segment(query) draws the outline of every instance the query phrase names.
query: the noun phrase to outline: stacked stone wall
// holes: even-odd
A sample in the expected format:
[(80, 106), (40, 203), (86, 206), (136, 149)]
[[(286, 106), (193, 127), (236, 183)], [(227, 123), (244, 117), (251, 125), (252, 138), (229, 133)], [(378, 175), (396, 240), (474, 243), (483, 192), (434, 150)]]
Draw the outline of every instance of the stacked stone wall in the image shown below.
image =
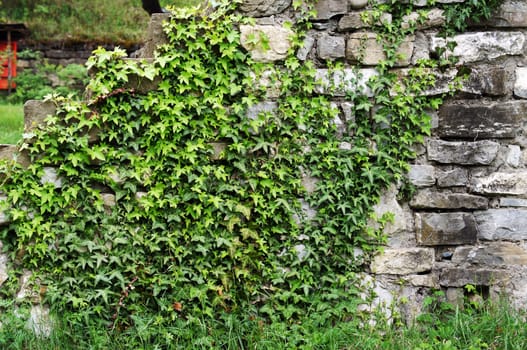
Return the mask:
[[(527, 0), (506, 0), (490, 19), (453, 38), (457, 45), (451, 54), (459, 57), (459, 65), (470, 74), (456, 95), (448, 99), (433, 116), (432, 134), (423, 145), (416, 146), (418, 156), (407, 176), (418, 192), (407, 202), (398, 201), (396, 185), (388, 189), (375, 209), (377, 214), (388, 212), (395, 214), (395, 221), (386, 227), (388, 242), (383, 253), (375, 257), (364, 276), (364, 282), (372, 285), (378, 296), (377, 304), (382, 305), (404, 298), (400, 311), (409, 319), (419, 312), (423, 298), (433, 290), (442, 289), (451, 301), (456, 302), (464, 297), (466, 284), (473, 285), (486, 296), (495, 297), (505, 293), (517, 307), (523, 307), (527, 299)], [(317, 76), (322, 81), (317, 92), (325, 95), (330, 80), (339, 80), (344, 90), (357, 75), (351, 67), (361, 62), (360, 70), (363, 81), (376, 73), (372, 67), (385, 58), (382, 49), (361, 14), (370, 9), (366, 0), (319, 0), (316, 6), (317, 15), (298, 55), (301, 60), (314, 62), (317, 68)], [(283, 24), (296, 18), (290, 0), (245, 0), (240, 10), (255, 18), (255, 25), (241, 26), (242, 43), (256, 60), (280, 64), (290, 46), (288, 39), (291, 31)], [(445, 20), (441, 9), (426, 7), (426, 1), (416, 0), (417, 9), (429, 9), (427, 18), (399, 49), (402, 57), (397, 64), (396, 73), (402, 76), (421, 58), (433, 57), (445, 44), (438, 27)], [(153, 15), (147, 41), (141, 52), (143, 58), (153, 57), (155, 46), (164, 41), (160, 25), (165, 15)], [(53, 106), (29, 102), (26, 106), (26, 127), (28, 131), (52, 110)], [(436, 71), (437, 85), (425, 92), (431, 96), (445, 93), (458, 70)], [(338, 123), (344, 123), (352, 117), (350, 105), (343, 98), (345, 91), (332, 91), (335, 105), (342, 111)], [(256, 31), (264, 32), (269, 39), (269, 50), (260, 50), (249, 43), (247, 38)], [(330, 77), (326, 61), (342, 61), (345, 66), (344, 71)], [(255, 111), (272, 109), (274, 95), (270, 88), (268, 101), (254, 107)], [(12, 157), (14, 146), (0, 148), (0, 157)], [(380, 20), (391, 21), (391, 15), (387, 13)], [(57, 181), (50, 168), (49, 181)], [(111, 205), (112, 199), (110, 193), (106, 197), (107, 205)], [(415, 17), (416, 13), (408, 16), (409, 23)], [(0, 265), (5, 264), (4, 257), (0, 255)], [(0, 224), (5, 223), (5, 218), (0, 214)], [(24, 162), (24, 156), (19, 154), (19, 161)], [(437, 0), (438, 4), (453, 1)], [(0, 285), (3, 276), (0, 268)]]

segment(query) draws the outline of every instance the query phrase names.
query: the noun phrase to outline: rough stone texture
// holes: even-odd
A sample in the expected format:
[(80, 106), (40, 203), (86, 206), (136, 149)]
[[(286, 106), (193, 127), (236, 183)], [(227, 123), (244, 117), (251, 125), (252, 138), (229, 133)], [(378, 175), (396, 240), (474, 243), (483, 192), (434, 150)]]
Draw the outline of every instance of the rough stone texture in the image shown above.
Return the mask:
[(341, 15), (346, 14), (348, 10), (347, 5), (347, 1), (337, 0), (318, 0), (315, 5), (316, 15), (315, 20), (327, 20), (337, 15)]
[(297, 58), (300, 60), (305, 61), (307, 58), (313, 47), (315, 43), (315, 38), (311, 36), (307, 36), (304, 40), (304, 45), (297, 52)]
[[(0, 254), (0, 287), (2, 286), (4, 282), (8, 279), (8, 269), (7, 271), (8, 265), (7, 267), (8, 258), (7, 254)], [(2, 248), (2, 244), (0, 241), (0, 248)]]
[(484, 22), (487, 25), (497, 27), (527, 27), (527, 2), (520, 0), (508, 0), (503, 2), (503, 3), (500, 7), (493, 15), (490, 19)]
[[(282, 60), (286, 58), (288, 49), (289, 50), (291, 46), (290, 38), (295, 34), (291, 30), (284, 27), (273, 25), (240, 25), (241, 39), (241, 43), (244, 48), (250, 52), (253, 59), (259, 62), (272, 62)], [(262, 45), (261, 40), (265, 40), (268, 41), (268, 47)], [(255, 44), (253, 40), (258, 40)]]
[(33, 331), (36, 336), (45, 337), (49, 337), (51, 333), (53, 328), (53, 324), (50, 315), (50, 310), (48, 306), (40, 305), (33, 305), (30, 311), (30, 316), (27, 322), (27, 328)]
[(500, 202), (500, 207), (527, 207), (527, 199), (515, 198), (500, 198), (499, 204)]
[(476, 178), (472, 179), (471, 186), (472, 192), (487, 195), (508, 195), (527, 196), (527, 171), (521, 171), (519, 172), (496, 172), (486, 177)]
[(14, 160), (15, 158), (15, 154), (17, 151), (17, 147), (14, 145), (10, 145), (0, 144), (0, 160)]
[[(338, 23), (338, 31), (346, 31), (367, 28), (371, 25), (363, 20), (363, 16), (368, 16), (368, 11), (362, 12), (353, 12), (349, 13), (341, 18)], [(377, 24), (390, 23), (392, 22), (392, 15), (388, 13), (385, 13), (381, 15)]]
[(414, 274), (429, 271), (432, 269), (434, 258), (434, 250), (429, 248), (407, 248), (405, 249), (385, 249), (383, 253), (374, 257), (370, 267), (372, 272), (375, 274), (386, 274), (401, 275)]
[(317, 81), (317, 85), (314, 91), (321, 94), (329, 94), (331, 93), (335, 96), (345, 96), (347, 91), (356, 92), (360, 92), (372, 98), (373, 93), (367, 85), (368, 80), (379, 73), (374, 69), (361, 69), (357, 72), (351, 69), (345, 69), (342, 71), (337, 71), (331, 72), (327, 69), (317, 69), (315, 78)]
[(439, 126), (437, 132), (440, 137), (481, 139), (482, 138), (511, 138), (515, 136), (519, 128), (520, 119), (527, 113), (527, 101), (516, 101), (483, 103), (484, 101), (460, 100), (444, 104), (439, 111)]
[(439, 276), (435, 273), (429, 273), (431, 274), (419, 275), (410, 275), (402, 277), (402, 280), (412, 286), (417, 287), (426, 287), (435, 289), (439, 289)]
[(245, 13), (246, 15), (254, 17), (261, 17), (274, 15), (283, 12), (286, 8), (290, 6), (292, 0), (244, 0), (240, 7), (241, 11)]
[(439, 192), (435, 190), (426, 189), (424, 190), (420, 190), (412, 199), (410, 203), (410, 207), (417, 209), (488, 209), (488, 199), (484, 197), (461, 193)]
[(507, 150), (506, 163), (510, 166), (515, 168), (520, 166), (521, 159), (522, 155), (521, 147), (517, 145), (507, 145)]
[(346, 45), (344, 37), (327, 35), (328, 34), (323, 34), (318, 38), (317, 43), (317, 54), (320, 59), (327, 60), (332, 60), (345, 57), (345, 51)]
[(437, 182), (438, 187), (455, 187), (464, 186), (468, 185), (469, 179), (468, 170), (464, 168), (455, 168), (448, 170), (436, 170)]
[(420, 30), (427, 29), (440, 26), (445, 23), (444, 11), (440, 9), (434, 8), (436, 9), (432, 9), (426, 13), (426, 17), (422, 23), (419, 20), (420, 15), (416, 12), (412, 12), (412, 13), (403, 17), (402, 28), (408, 29), (411, 25), (415, 25), (416, 30)]
[[(481, 32), (477, 33), (473, 33), (457, 35), (452, 40), (457, 44), (453, 52), (446, 53), (459, 58), (459, 63), (465, 63), (483, 61), (489, 61), (500, 57), (507, 56), (519, 55), (523, 54), (523, 49), (525, 42), (525, 35), (521, 32)], [(444, 38), (436, 37), (431, 38), (431, 47), (434, 52), (441, 48), (445, 48), (446, 42)]]
[(110, 208), (115, 206), (116, 204), (116, 196), (112, 194), (109, 194), (105, 193), (101, 195), (103, 201), (103, 205), (106, 207)]
[(527, 67), (518, 67), (516, 70), (516, 78), (514, 86), (514, 94), (518, 97), (527, 99)]
[(55, 168), (49, 167), (45, 167), (44, 169), (44, 173), (40, 181), (42, 185), (49, 183), (54, 184), (52, 185), (56, 188), (61, 188), (63, 184), (62, 183), (63, 180), (58, 176), (57, 171)]
[(427, 152), (429, 160), (441, 163), (448, 164), (475, 165), (488, 165), (495, 159), (500, 147), (498, 143), (488, 140), (472, 142), (459, 141), (457, 142), (452, 142), (440, 140), (430, 140), (427, 144)]
[(475, 243), (478, 235), (478, 230), (474, 216), (470, 213), (455, 212), (451, 213), (422, 213), (416, 214), (415, 223), (416, 221), (416, 234), (418, 244), (428, 246), (470, 244)]
[[(361, 63), (368, 66), (375, 65), (386, 58), (385, 54), (383, 50), (382, 43), (377, 42), (376, 33), (366, 32), (362, 32), (358, 33), (353, 33), (349, 35), (346, 50), (346, 57), (349, 61)], [(413, 43), (415, 39), (414, 37), (407, 37), (400, 46), (397, 52), (402, 58), (396, 62), (396, 65), (401, 66), (406, 66), (410, 64), (414, 47)]]
[(211, 144), (213, 152), (213, 153), (211, 156), (211, 160), (220, 160), (222, 157), (223, 152), (227, 149), (228, 145), (227, 143), (223, 142), (215, 142)]
[(428, 187), (434, 185), (436, 182), (436, 170), (434, 166), (428, 165), (411, 165), (409, 170), (408, 177), (411, 183), (417, 187)]
[(467, 263), (474, 266), (489, 267), (506, 267), (512, 265), (527, 265), (527, 251), (524, 249), (510, 242), (492, 242), (487, 245), (482, 245), (474, 247), (457, 247), (451, 262), (458, 264)]
[(503, 96), (509, 93), (512, 89), (512, 84), (514, 80), (512, 71), (508, 71), (506, 67), (490, 65), (478, 65), (470, 67), (470, 73), (467, 81), (463, 81), (462, 84), (461, 91), (474, 94), (486, 96)]
[(384, 232), (389, 238), (391, 237), (395, 238), (398, 234), (412, 230), (413, 226), (413, 218), (411, 213), (403, 209), (396, 199), (398, 192), (396, 186), (392, 186), (383, 193), (378, 204), (374, 206), (373, 210), (376, 216), (380, 218), (386, 213), (390, 213), (394, 215), (394, 222), (385, 224)]
[(28, 100), (24, 105), (24, 131), (26, 134), (30, 133), (35, 130), (35, 128), (42, 124), (47, 117), (55, 114), (56, 108), (53, 102), (49, 101), (45, 102), (40, 100)]
[(351, 8), (357, 10), (355, 9), (360, 9), (366, 7), (368, 4), (368, 0), (348, 0), (348, 2)]
[(457, 287), (462, 288), (469, 284), (476, 286), (488, 286), (499, 282), (508, 279), (508, 275), (503, 270), (485, 269), (450, 268), (444, 268), (440, 274), (440, 286)]
[(527, 209), (489, 209), (491, 210), (476, 212), (474, 213), (479, 232), (478, 238), (485, 240), (504, 240), (517, 241), (527, 239)]
[(165, 34), (163, 30), (163, 22), (169, 20), (171, 14), (159, 13), (155, 13), (151, 15), (151, 17), (144, 45), (140, 50), (138, 56), (142, 58), (153, 58), (157, 46), (162, 45), (168, 43), (168, 39)]

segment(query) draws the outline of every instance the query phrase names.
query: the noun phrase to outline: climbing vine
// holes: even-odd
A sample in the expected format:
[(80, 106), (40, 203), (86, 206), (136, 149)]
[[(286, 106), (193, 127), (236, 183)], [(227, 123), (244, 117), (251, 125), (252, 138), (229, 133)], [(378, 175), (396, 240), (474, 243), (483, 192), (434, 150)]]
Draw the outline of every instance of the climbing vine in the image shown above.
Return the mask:
[[(234, 10), (240, 1), (220, 1), (216, 8), (176, 10), (164, 28), (170, 43), (160, 46), (153, 61), (124, 60), (125, 52), (98, 49), (87, 63), (93, 75), (88, 88), (92, 99), (83, 103), (62, 97), (52, 97), (58, 111), (20, 148), (31, 156), (32, 164), (26, 168), (11, 162), (2, 162), (2, 190), (7, 197), (3, 204), (12, 223), (0, 232), (14, 264), (37, 271), (45, 300), (58, 309), (85, 313), (110, 322), (112, 326), (127, 326), (138, 313), (156, 313), (163, 320), (214, 317), (221, 313), (241, 312), (269, 319), (296, 320), (308, 307), (334, 320), (356, 314), (361, 290), (356, 276), (385, 239), (381, 231), (391, 216), (373, 217), (372, 209), (388, 185), (403, 180), (409, 160), (416, 155), (412, 147), (431, 131), (428, 110), (438, 108), (442, 98), (425, 96), (423, 92), (434, 85), (434, 61), (422, 61), (402, 78), (391, 71), (399, 58), (396, 48), (416, 26), (402, 29), (403, 18), (413, 7), (395, 0), (377, 6), (372, 14), (388, 11), (395, 17), (391, 24), (374, 25), (384, 42), (386, 57), (366, 86), (361, 85), (360, 69), (345, 92), (353, 114), (339, 131), (335, 121), (341, 114), (327, 95), (318, 93), (321, 85), (312, 62), (302, 62), (295, 56), (311, 23), (305, 17), (290, 26), (298, 30), (287, 58), (279, 65), (256, 63), (240, 45), (239, 25), (252, 23)], [(156, 82), (157, 89), (141, 93), (141, 83)], [(329, 70), (338, 75), (343, 66), (338, 62)], [(269, 89), (279, 91), (271, 103), (268, 99)]]

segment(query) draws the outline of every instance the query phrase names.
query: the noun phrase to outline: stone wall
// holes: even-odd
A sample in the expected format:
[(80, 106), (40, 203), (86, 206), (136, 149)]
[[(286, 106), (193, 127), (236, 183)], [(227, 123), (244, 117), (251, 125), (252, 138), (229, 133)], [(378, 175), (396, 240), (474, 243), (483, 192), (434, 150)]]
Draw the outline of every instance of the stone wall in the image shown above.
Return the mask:
[[(379, 215), (388, 211), (395, 214), (395, 221), (385, 229), (389, 237), (384, 253), (374, 259), (363, 279), (372, 286), (378, 295), (377, 305), (385, 305), (404, 297), (407, 301), (399, 307), (403, 315), (409, 320), (419, 312), (422, 300), (431, 290), (442, 289), (452, 303), (464, 298), (466, 284), (474, 285), (485, 296), (495, 297), (505, 292), (516, 307), (523, 307), (527, 299), (527, 85), (527, 0), (507, 0), (489, 21), (453, 38), (458, 43), (453, 53), (470, 73), (460, 92), (446, 102), (433, 117), (433, 132), (423, 145), (417, 146), (418, 156), (411, 168), (408, 179), (419, 189), (409, 203), (396, 200), (398, 190), (395, 186), (386, 192), (376, 210)], [(325, 60), (340, 60), (348, 66), (338, 78), (345, 84), (355, 76), (350, 66), (357, 63), (361, 45), (366, 44), (360, 72), (366, 78), (375, 73), (372, 67), (385, 57), (375, 38), (361, 18), (361, 13), (368, 10), (367, 0), (319, 0), (317, 7), (318, 14), (298, 56), (302, 60), (312, 60), (317, 66), (319, 79), (330, 80)], [(287, 38), (290, 33), (283, 23), (294, 18), (290, 0), (245, 0), (241, 10), (256, 18), (256, 25), (240, 27), (243, 44), (256, 60), (271, 62), (282, 60), (290, 45)], [(402, 58), (398, 63), (397, 73), (401, 75), (419, 59), (433, 56), (446, 42), (438, 36), (438, 27), (444, 19), (440, 10), (431, 8), (426, 19), (401, 47)], [(145, 58), (152, 57), (155, 46), (164, 40), (159, 26), (165, 15), (153, 15), (149, 35), (140, 55)], [(30, 102), (26, 106), (26, 127), (28, 131), (47, 114), (52, 113), (53, 106)], [(425, 93), (435, 95), (445, 92), (457, 71), (437, 71), (438, 84)], [(262, 31), (268, 35), (270, 49), (263, 52), (246, 42), (253, 31)], [(337, 91), (335, 100), (345, 121), (350, 109)], [(0, 148), (0, 157), (12, 157), (14, 146)], [(0, 255), (0, 285), (2, 280), (5, 257)], [(326, 90), (322, 83), (318, 92), (324, 94)], [(382, 20), (392, 20), (389, 13)], [(427, 1), (415, 0), (418, 6)], [(0, 225), (6, 219), (0, 214)], [(19, 154), (19, 161), (24, 162), (24, 156)], [(452, 0), (437, 0), (441, 3)], [(50, 180), (54, 172), (50, 169)]]

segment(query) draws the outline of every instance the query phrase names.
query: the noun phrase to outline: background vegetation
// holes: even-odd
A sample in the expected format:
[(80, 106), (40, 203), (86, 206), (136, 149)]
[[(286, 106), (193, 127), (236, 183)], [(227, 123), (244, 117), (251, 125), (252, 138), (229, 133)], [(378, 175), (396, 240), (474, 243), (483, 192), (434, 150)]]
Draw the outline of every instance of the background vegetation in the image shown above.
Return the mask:
[[(26, 23), (31, 33), (30, 40), (41, 42), (51, 41), (56, 42), (85, 42), (108, 43), (119, 45), (127, 45), (142, 41), (149, 18), (148, 14), (142, 9), (140, 0), (93, 0), (89, 1), (81, 0), (4, 0), (2, 6), (3, 15), (9, 22)], [(201, 0), (160, 0), (161, 5), (188, 6), (198, 4)]]

